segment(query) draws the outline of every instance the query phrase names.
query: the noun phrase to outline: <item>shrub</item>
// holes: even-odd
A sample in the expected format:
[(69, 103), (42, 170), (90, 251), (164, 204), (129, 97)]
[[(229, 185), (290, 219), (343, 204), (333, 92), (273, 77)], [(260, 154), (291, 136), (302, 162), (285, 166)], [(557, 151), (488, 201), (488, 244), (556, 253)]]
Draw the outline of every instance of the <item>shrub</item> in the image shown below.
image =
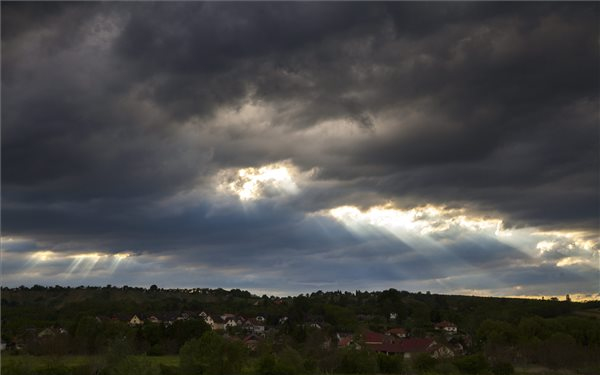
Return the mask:
[(476, 354), (474, 355), (470, 355), (457, 358), (454, 361), (454, 365), (458, 368), (461, 373), (468, 374), (478, 374), (484, 372), (488, 367), (487, 361), (482, 354)]
[(501, 362), (494, 364), (491, 369), (493, 374), (496, 375), (510, 375), (514, 374), (514, 368), (512, 364), (508, 362)]
[(364, 350), (347, 349), (342, 351), (340, 365), (338, 369), (338, 372), (349, 374), (372, 374), (377, 372), (377, 358), (374, 353)]
[(436, 364), (436, 360), (429, 355), (425, 353), (419, 354), (414, 357), (412, 361), (412, 365), (417, 372), (421, 374), (433, 370)]
[(377, 361), (379, 372), (389, 374), (398, 374), (402, 372), (402, 355), (387, 355), (380, 352), (377, 357)]

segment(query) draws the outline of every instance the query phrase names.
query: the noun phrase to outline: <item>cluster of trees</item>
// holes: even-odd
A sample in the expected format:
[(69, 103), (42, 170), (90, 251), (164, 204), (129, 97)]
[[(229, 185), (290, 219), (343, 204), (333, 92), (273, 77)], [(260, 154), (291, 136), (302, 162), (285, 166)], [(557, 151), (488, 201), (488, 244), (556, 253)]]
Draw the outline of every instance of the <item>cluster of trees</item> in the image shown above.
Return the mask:
[(538, 364), (552, 368), (569, 368), (594, 367), (600, 364), (598, 353), (600, 352), (600, 320), (571, 316), (565, 316), (545, 319), (538, 316), (522, 318), (517, 322), (511, 322), (495, 320), (485, 320), (478, 329), (477, 335), (483, 343), (482, 349), (488, 358), (492, 358), (498, 361), (534, 364)]

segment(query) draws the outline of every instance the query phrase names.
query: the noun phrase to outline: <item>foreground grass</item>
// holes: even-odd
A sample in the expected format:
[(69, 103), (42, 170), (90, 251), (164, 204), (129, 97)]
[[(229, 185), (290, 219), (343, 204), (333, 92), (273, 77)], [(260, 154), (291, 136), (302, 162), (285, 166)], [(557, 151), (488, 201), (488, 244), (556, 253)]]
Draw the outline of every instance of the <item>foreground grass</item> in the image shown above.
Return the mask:
[[(47, 369), (60, 367), (68, 370), (101, 363), (104, 359), (100, 356), (66, 355), (68, 356), (46, 356), (14, 355), (3, 354), (0, 358), (1, 368), (1, 375), (10, 375), (15, 371), (12, 369), (23, 369), (27, 371), (16, 373), (46, 373)], [(597, 372), (566, 370), (553, 370), (537, 366), (528, 366), (526, 367), (517, 367), (514, 375), (564, 375), (597, 374)], [(138, 355), (130, 357), (143, 359), (150, 364), (158, 367), (163, 366), (176, 370), (179, 368), (179, 356), (175, 355), (161, 356), (148, 356)], [(435, 372), (430, 372), (426, 375), (442, 375)]]
[[(3, 374), (8, 373), (4, 370), (19, 367), (25, 367), (33, 371), (42, 371), (46, 369), (56, 367), (75, 368), (103, 362), (103, 358), (99, 356), (71, 355), (61, 356), (42, 356), (20, 355), (10, 355), (2, 354), (0, 361)], [(179, 367), (179, 358), (177, 355), (163, 356), (139, 356), (130, 356), (134, 358), (143, 358), (148, 362), (154, 365), (158, 366), (162, 365), (172, 367)]]

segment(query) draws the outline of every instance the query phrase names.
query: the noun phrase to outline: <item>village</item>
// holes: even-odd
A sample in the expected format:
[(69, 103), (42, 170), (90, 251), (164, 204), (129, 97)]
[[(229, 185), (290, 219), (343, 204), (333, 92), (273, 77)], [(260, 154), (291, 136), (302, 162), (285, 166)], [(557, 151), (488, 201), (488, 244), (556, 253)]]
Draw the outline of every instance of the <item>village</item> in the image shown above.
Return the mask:
[[(321, 316), (315, 315), (300, 324), (301, 328), (309, 331), (326, 333), (321, 344), (323, 349), (338, 348), (364, 349), (388, 355), (400, 355), (407, 359), (418, 354), (427, 354), (436, 359), (452, 358), (465, 353), (465, 348), (471, 344), (471, 338), (468, 334), (459, 332), (457, 325), (446, 320), (432, 324), (433, 330), (417, 336), (405, 328), (398, 326), (379, 332), (364, 328), (359, 329), (355, 332), (333, 332), (329, 336), (332, 326)], [(141, 328), (145, 326), (159, 326), (167, 328), (178, 322), (203, 321), (214, 331), (228, 340), (241, 341), (250, 352), (255, 351), (262, 341), (268, 337), (275, 338), (289, 328), (289, 318), (285, 316), (267, 318), (263, 315), (249, 317), (233, 313), (211, 314), (205, 311), (185, 311), (180, 313), (137, 313), (132, 315), (118, 314), (110, 316), (97, 316), (93, 318), (99, 323), (125, 323), (132, 328)], [(36, 335), (39, 342), (70, 334), (65, 328), (55, 325), (41, 330)], [(397, 318), (397, 313), (391, 313), (387, 319), (392, 325)], [(362, 315), (358, 317), (365, 322), (374, 317)], [(23, 344), (11, 344), (17, 350), (24, 349)], [(7, 344), (3, 342), (1, 347), (6, 350)], [(30, 328), (29, 335), (33, 333)]]

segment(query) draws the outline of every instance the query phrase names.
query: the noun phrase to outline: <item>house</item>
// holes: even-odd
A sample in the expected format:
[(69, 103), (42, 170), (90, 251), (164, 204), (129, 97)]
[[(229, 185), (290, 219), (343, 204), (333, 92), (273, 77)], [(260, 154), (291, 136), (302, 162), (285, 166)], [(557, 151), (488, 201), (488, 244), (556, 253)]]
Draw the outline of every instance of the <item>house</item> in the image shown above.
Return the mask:
[(214, 321), (212, 317), (203, 311), (199, 315), (200, 318), (204, 320), (204, 322), (211, 326), (212, 327), (214, 323)]
[(154, 315), (150, 316), (147, 320), (151, 323), (157, 324), (161, 323), (161, 320)]
[(405, 358), (409, 358), (417, 354), (430, 352), (437, 344), (433, 339), (427, 338), (409, 338), (401, 340), (399, 343), (400, 347), (400, 352), (403, 353)]
[(372, 342), (367, 344), (368, 347), (378, 353), (391, 354), (402, 354), (406, 359), (416, 354), (423, 353), (430, 353), (437, 345), (434, 340), (426, 338), (409, 338), (398, 341), (392, 341), (376, 343)]
[(211, 325), (212, 330), (224, 330), (225, 328), (225, 321), (219, 317), (215, 317), (214, 319), (213, 317), (213, 321)]
[(407, 336), (407, 334), (406, 329), (399, 327), (395, 328), (393, 328), (388, 330), (386, 333), (387, 335), (394, 336), (398, 338), (406, 338)]
[(443, 321), (435, 324), (435, 329), (437, 330), (441, 330), (448, 333), (453, 334), (457, 333), (457, 326), (453, 323), (447, 321)]
[(176, 321), (179, 315), (177, 312), (167, 312), (163, 314), (162, 315), (162, 321), (165, 326), (171, 326)]
[(362, 339), (366, 345), (377, 345), (379, 344), (395, 342), (395, 339), (387, 335), (385, 335), (381, 333), (370, 331), (366, 330), (368, 331), (363, 332), (362, 337)]
[(249, 350), (254, 351), (257, 349), (258, 345), (261, 340), (260, 336), (254, 334), (250, 334), (243, 339), (244, 344)]
[(428, 351), (431, 355), (433, 358), (437, 359), (452, 358), (455, 356), (455, 352), (449, 347), (445, 345), (440, 344), (436, 344), (431, 347), (430, 347)]
[(182, 312), (176, 319), (177, 320), (189, 320), (192, 315), (193, 317), (193, 313), (186, 312)]
[(361, 346), (359, 344), (354, 341), (354, 337), (353, 334), (343, 333), (337, 333), (336, 336), (338, 340), (338, 347), (341, 348), (349, 347), (353, 347), (360, 350)]
[(398, 315), (396, 312), (391, 312), (389, 315), (389, 319), (392, 320), (396, 320)]
[(234, 317), (230, 317), (232, 318), (224, 319), (224, 329), (231, 328), (238, 326), (238, 324)]
[(264, 323), (256, 319), (248, 319), (244, 324), (243, 328), (247, 331), (251, 332), (255, 334), (264, 334), (265, 330), (265, 326)]
[(403, 353), (401, 345), (398, 343), (380, 343), (378, 344), (368, 344), (367, 347), (378, 353), (389, 354), (399, 354)]
[(43, 330), (37, 335), (39, 339), (40, 338), (49, 337), (53, 337), (60, 334), (66, 334), (68, 333), (65, 329), (61, 328), (56, 328), (48, 327)]
[(51, 328), (45, 328), (45, 329), (41, 331), (38, 335), (39, 338), (46, 337), (56, 336), (55, 335), (55, 333), (53, 329)]
[(129, 325), (134, 326), (142, 325), (144, 324), (143, 320), (138, 317), (138, 315), (134, 314), (132, 318), (129, 321)]

